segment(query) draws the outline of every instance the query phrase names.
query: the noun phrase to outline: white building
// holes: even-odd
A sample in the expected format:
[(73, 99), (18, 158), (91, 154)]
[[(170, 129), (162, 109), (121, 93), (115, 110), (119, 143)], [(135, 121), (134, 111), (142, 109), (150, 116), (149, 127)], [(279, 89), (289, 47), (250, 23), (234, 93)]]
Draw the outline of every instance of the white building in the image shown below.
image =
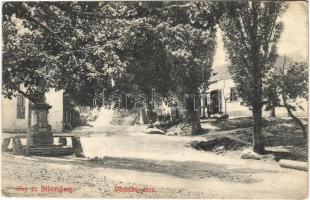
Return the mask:
[[(213, 69), (212, 75), (210, 79), (210, 84), (208, 88), (206, 93), (205, 104), (205, 114), (207, 117), (207, 110), (211, 115), (218, 114), (228, 114), (230, 118), (239, 117), (245, 117), (252, 116), (252, 113), (248, 106), (244, 105), (242, 99), (238, 96), (238, 92), (236, 89), (236, 85), (231, 76), (228, 69), (228, 65), (222, 65)], [(300, 99), (298, 103), (305, 109), (303, 110), (299, 109), (293, 112), (295, 115), (301, 117), (308, 117), (308, 102), (304, 99)], [(289, 117), (285, 108), (276, 108), (276, 117)], [(263, 117), (270, 117), (270, 111), (265, 111), (263, 107)], [(203, 107), (203, 100), (202, 105)]]
[[(47, 104), (51, 105), (53, 107), (49, 110), (48, 117), (48, 122), (52, 128), (52, 132), (61, 132), (65, 129), (75, 127), (79, 122), (79, 115), (77, 111), (75, 111), (71, 102), (68, 103), (67, 96), (63, 91), (56, 91), (52, 89), (47, 93), (45, 95)], [(16, 96), (11, 99), (7, 99), (2, 96), (2, 132), (14, 132), (25, 133), (27, 130), (28, 120), (29, 100), (21, 95)], [(35, 120), (34, 113), (32, 113), (32, 125), (36, 124)]]

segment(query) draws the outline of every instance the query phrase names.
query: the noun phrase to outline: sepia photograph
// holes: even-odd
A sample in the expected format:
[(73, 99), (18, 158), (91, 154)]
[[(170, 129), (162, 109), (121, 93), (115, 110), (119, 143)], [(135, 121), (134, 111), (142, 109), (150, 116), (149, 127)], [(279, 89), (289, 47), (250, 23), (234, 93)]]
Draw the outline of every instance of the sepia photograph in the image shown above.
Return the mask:
[(308, 1), (260, 1), (256, 0), (222, 1), (211, 0), (206, 1), (7, 1), (1, 3), (2, 44), (1, 79), (2, 88), (1, 103), (1, 197), (55, 198), (150, 199), (308, 199), (308, 61), (309, 28)]

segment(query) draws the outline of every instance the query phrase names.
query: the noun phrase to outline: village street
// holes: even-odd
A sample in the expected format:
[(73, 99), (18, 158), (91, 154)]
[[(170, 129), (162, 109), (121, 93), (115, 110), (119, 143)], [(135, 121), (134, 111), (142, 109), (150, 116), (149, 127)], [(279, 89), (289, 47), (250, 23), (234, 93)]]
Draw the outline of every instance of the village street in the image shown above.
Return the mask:
[(307, 44), (309, 40), (309, 5), (307, 1), (207, 1), (8, 1), (2, 4), (2, 68), (1, 135), (2, 148), (1, 161), (1, 191), (3, 196), (12, 197), (127, 198), (242, 199), (306, 199), (308, 194), (309, 84), (309, 48)]
[[(74, 130), (74, 134), (80, 135), (86, 159), (80, 159), (69, 157), (59, 158), (14, 156), (10, 154), (3, 154), (2, 159), (3, 174), (2, 181), (4, 194), (8, 196), (31, 196), (35, 195), (44, 196), (71, 197), (75, 196), (84, 197), (125, 197), (146, 198), (151, 197), (160, 198), (245, 198), (250, 196), (254, 198), (306, 198), (307, 172), (281, 168), (276, 161), (246, 160), (241, 160), (237, 154), (232, 157), (217, 155), (212, 153), (200, 151), (188, 147), (188, 143), (193, 140), (205, 140), (204, 136), (185, 137), (158, 135), (152, 135), (143, 133), (144, 126), (114, 125), (103, 125), (105, 126), (83, 127)], [(16, 190), (17, 187), (41, 187), (42, 185), (72, 187), (73, 193), (64, 192), (60, 193), (21, 192)], [(153, 192), (138, 193), (134, 192), (116, 192), (114, 187), (132, 187), (151, 188)]]

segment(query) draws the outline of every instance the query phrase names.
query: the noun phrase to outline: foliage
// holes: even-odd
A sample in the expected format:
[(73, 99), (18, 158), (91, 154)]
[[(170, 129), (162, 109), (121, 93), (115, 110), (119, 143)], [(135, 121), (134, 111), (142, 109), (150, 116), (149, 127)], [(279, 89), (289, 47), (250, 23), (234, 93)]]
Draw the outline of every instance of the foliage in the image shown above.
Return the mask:
[[(272, 68), (268, 73), (264, 82), (264, 94), (266, 99), (267, 107), (267, 111), (270, 107), (268, 106), (279, 107), (283, 107), (284, 105), (283, 98), (280, 97), (285, 96), (286, 103), (290, 105), (289, 107), (294, 111), (298, 107), (303, 110), (306, 109), (299, 105), (299, 100), (308, 98), (307, 93), (307, 81), (308, 83), (307, 77), (308, 75), (307, 64), (303, 62), (297, 62), (292, 59), (285, 56), (280, 56), (275, 64)], [(280, 102), (282, 98), (282, 103)]]
[[(197, 89), (203, 81), (199, 73), (201, 68), (207, 68), (206, 72), (209, 74), (215, 47), (215, 26), (220, 16), (214, 16), (215, 11), (218, 7), (217, 3), (155, 2), (6, 2), (3, 7), (3, 33), (4, 41), (3, 64), (4, 77), (3, 82), (3, 93), (7, 98), (19, 92), (27, 96), (37, 90), (39, 85), (46, 92), (52, 87), (58, 89), (63, 89), (77, 99), (80, 104), (90, 104), (90, 97), (106, 88), (110, 91), (114, 89), (124, 89), (124, 85), (134, 85), (145, 93), (149, 89), (154, 88), (161, 93), (165, 93), (170, 89), (174, 90), (181, 84), (180, 90), (184, 93)], [(208, 80), (208, 75), (203, 78)], [(127, 86), (126, 91), (131, 90)]]
[(123, 44), (123, 48), (118, 50), (118, 54), (123, 62), (126, 62), (126, 68), (116, 80), (115, 84), (117, 88), (127, 92), (132, 92), (133, 86), (150, 99), (152, 90), (153, 89), (165, 96), (172, 85), (171, 79), (172, 71), (171, 62), (167, 56), (167, 52), (164, 45), (161, 40), (160, 36), (153, 24), (150, 23), (154, 20), (148, 18), (136, 19), (128, 25), (128, 33), (123, 36), (121, 40)]
[[(97, 86), (87, 87), (95, 82), (100, 87), (99, 90), (104, 87), (108, 88), (111, 83), (113, 75), (124, 67), (114, 50), (118, 44), (111, 39), (117, 34), (117, 30), (122, 24), (116, 23), (110, 19), (93, 17), (91, 14), (99, 11), (116, 15), (122, 11), (123, 7), (116, 3), (111, 5), (106, 3), (48, 2), (7, 2), (3, 7), (3, 12), (4, 18), (3, 25), (4, 47), (3, 57), (4, 85), (4, 95), (10, 97), (17, 92), (22, 92), (26, 95), (37, 90), (38, 85), (45, 91), (52, 87), (58, 89), (63, 89), (67, 90), (73, 94), (79, 94), (82, 101), (83, 99), (83, 86), (92, 89), (97, 90)], [(23, 90), (23, 85), (26, 90)]]
[[(281, 103), (279, 98), (283, 95), (287, 101), (286, 103), (290, 104), (294, 110), (297, 105), (298, 99), (304, 98), (308, 98), (307, 88), (308, 80), (308, 74), (307, 63), (301, 62), (297, 62), (290, 58), (282, 56), (277, 59), (279, 60), (276, 64), (268, 74), (265, 83), (265, 88), (272, 88), (272, 98), (267, 98), (268, 103), (274, 99), (277, 99), (277, 103), (276, 106), (284, 106)], [(300, 108), (303, 109), (305, 108)]]
[(224, 45), (229, 53), (230, 63), (231, 64), (229, 68), (233, 78), (236, 83), (239, 94), (247, 104), (251, 106), (253, 117), (253, 150), (257, 153), (264, 153), (264, 143), (262, 135), (262, 118), (263, 96), (263, 80), (275, 61), (277, 56), (277, 46), (284, 24), (277, 19), (285, 12), (287, 5), (282, 2), (270, 2), (248, 1), (243, 2), (235, 2), (228, 4), (221, 24), (221, 28), (223, 31)]
[(296, 124), (300, 126), (303, 132), (305, 138), (307, 138), (307, 132), (306, 128), (300, 119), (295, 116), (293, 112), (298, 108), (304, 110), (304, 108), (298, 103), (299, 99), (307, 98), (308, 94), (307, 95), (308, 79), (308, 73), (307, 64), (302, 62), (296, 62), (291, 59), (287, 58), (284, 55), (282, 65), (276, 65), (270, 73), (270, 78), (266, 85), (275, 85), (275, 91), (277, 96), (282, 98), (282, 104), (279, 103), (277, 106), (285, 107), (287, 111), (289, 116), (294, 120)]
[(276, 66), (276, 69), (274, 75), (273, 73), (273, 77), (277, 84), (279, 92), (279, 94), (285, 95), (289, 101), (294, 102), (296, 102), (297, 98), (307, 98), (308, 96), (307, 91), (308, 83), (308, 74), (307, 63), (293, 61), (292, 59), (288, 59), (284, 58), (286, 60), (285, 61), (282, 67), (280, 66)]
[(224, 44), (229, 54), (230, 62), (230, 71), (233, 76), (234, 81), (237, 83), (238, 90), (242, 98), (251, 106), (257, 99), (257, 88), (262, 84), (262, 80), (273, 65), (277, 56), (277, 44), (279, 40), (281, 32), (283, 31), (283, 23), (277, 19), (283, 14), (286, 9), (286, 4), (281, 2), (250, 2), (234, 2), (228, 5), (228, 10), (221, 24), (221, 28), (224, 33)]

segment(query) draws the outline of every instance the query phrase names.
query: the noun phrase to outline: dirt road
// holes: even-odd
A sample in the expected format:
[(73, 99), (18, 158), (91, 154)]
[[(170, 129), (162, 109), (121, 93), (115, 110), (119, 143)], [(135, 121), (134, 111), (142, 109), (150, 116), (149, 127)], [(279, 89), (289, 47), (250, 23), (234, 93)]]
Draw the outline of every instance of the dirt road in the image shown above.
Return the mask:
[[(307, 173), (300, 171), (281, 168), (273, 161), (249, 160), (242, 160), (235, 156), (223, 156), (195, 150), (186, 146), (190, 141), (204, 139), (198, 136), (194, 137), (179, 137), (160, 135), (150, 135), (143, 133), (143, 127), (135, 126), (112, 126), (83, 127), (74, 131), (82, 136), (81, 140), (87, 159), (77, 159), (72, 157), (58, 158), (29, 157), (15, 156), (8, 154), (2, 154), (2, 193), (8, 196), (27, 196), (36, 195), (40, 196), (87, 197), (100, 197), (169, 198), (291, 198), (305, 198), (307, 194)], [(51, 192), (41, 191), (41, 186), (72, 188), (73, 192)], [(25, 191), (17, 187), (35, 187), (39, 188), (37, 192)]]

